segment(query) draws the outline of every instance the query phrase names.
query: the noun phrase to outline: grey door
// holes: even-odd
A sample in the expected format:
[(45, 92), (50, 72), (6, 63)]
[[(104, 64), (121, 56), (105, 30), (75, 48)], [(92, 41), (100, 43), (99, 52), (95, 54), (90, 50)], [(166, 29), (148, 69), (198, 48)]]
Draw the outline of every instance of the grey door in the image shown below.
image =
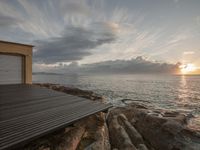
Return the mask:
[(0, 84), (14, 84), (23, 83), (22, 74), (23, 69), (22, 68), (22, 56), (12, 55), (8, 55), (0, 54)]

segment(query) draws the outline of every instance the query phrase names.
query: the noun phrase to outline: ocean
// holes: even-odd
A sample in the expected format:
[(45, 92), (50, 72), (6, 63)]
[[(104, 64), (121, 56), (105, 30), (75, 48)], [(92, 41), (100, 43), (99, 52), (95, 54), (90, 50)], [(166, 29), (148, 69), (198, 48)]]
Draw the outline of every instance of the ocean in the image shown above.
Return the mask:
[(89, 90), (93, 91), (98, 94), (102, 95), (106, 100), (116, 106), (124, 104), (121, 100), (125, 99), (129, 102), (134, 101), (134, 102), (143, 103), (147, 105), (151, 105), (157, 108), (168, 109), (173, 110), (180, 111), (193, 114), (196, 118), (196, 123), (200, 128), (200, 76), (196, 75), (142, 75), (56, 75), (42, 74), (33, 75), (33, 82), (38, 83), (54, 83), (64, 85), (70, 87), (74, 87), (79, 88), (85, 90)]

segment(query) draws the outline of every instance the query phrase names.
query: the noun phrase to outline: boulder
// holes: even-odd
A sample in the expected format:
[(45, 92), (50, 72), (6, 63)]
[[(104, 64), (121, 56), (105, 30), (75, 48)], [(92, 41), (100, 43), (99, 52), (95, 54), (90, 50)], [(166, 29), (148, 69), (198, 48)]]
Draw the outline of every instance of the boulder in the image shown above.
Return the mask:
[(137, 150), (135, 146), (132, 144), (131, 140), (128, 135), (124, 128), (118, 123), (117, 116), (115, 116), (111, 118), (108, 124), (108, 126), (110, 135), (110, 139), (111, 145), (113, 149), (116, 148), (120, 150)]
[(138, 131), (136, 130), (134, 126), (132, 126), (130, 122), (129, 123), (125, 115), (124, 114), (120, 114), (118, 117), (118, 120), (120, 123), (124, 128), (128, 134), (133, 144), (137, 147), (141, 144), (144, 144), (143, 138), (142, 137)]
[[(142, 106), (132, 104), (122, 108), (116, 108), (112, 109), (109, 113), (108, 120), (108, 124), (112, 124), (111, 127), (116, 123), (111, 122), (113, 117), (117, 118), (120, 125), (124, 129), (131, 141), (134, 146), (138, 149), (145, 149), (154, 150), (152, 149), (161, 150), (200, 150), (200, 135), (199, 131), (195, 131), (187, 128), (187, 123), (189, 118), (191, 118), (191, 115), (187, 115), (176, 111), (168, 111), (160, 109), (149, 108)], [(110, 137), (116, 136), (117, 131), (114, 132), (112, 128), (109, 128), (110, 132)], [(111, 143), (112, 147), (118, 141), (115, 141)], [(117, 135), (122, 137), (121, 133)]]
[(84, 126), (78, 126), (80, 127), (75, 127), (69, 131), (65, 134), (64, 138), (62, 138), (62, 141), (58, 144), (59, 145), (54, 148), (57, 150), (66, 150), (64, 149), (71, 150), (76, 150), (78, 146), (85, 131), (85, 130)]
[(138, 150), (148, 150), (148, 149), (145, 144), (139, 144), (138, 146)]

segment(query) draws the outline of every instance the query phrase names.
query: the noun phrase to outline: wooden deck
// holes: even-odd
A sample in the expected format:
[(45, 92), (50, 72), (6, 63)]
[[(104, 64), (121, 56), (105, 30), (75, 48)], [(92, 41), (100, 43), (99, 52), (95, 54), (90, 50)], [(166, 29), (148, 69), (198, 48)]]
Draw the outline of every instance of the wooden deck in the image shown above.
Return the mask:
[(54, 131), (82, 118), (98, 112), (103, 111), (111, 107), (111, 104), (104, 104), (97, 102), (59, 92), (58, 92), (44, 88), (37, 87), (29, 85), (0, 85), (0, 150), (16, 148), (30, 141), (43, 135)]

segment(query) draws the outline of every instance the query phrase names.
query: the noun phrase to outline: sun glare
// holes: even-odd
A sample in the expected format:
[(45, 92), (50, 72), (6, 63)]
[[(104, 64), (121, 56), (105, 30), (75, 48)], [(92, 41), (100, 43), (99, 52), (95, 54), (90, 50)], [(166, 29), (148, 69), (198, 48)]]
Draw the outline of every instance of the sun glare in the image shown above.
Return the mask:
[(187, 64), (179, 66), (180, 69), (182, 74), (189, 74), (197, 70), (197, 67), (193, 64)]

